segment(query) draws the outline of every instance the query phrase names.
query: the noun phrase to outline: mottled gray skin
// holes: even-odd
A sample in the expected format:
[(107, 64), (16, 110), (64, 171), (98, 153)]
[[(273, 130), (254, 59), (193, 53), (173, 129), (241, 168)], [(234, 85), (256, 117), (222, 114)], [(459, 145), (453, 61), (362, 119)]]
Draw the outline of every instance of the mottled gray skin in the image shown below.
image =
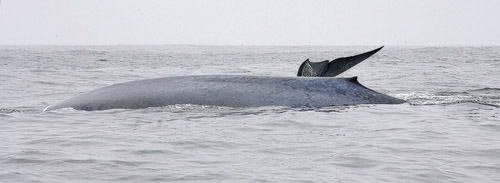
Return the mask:
[(355, 78), (280, 77), (262, 76), (220, 75), (203, 75), (201, 76), (190, 76), (168, 77), (135, 81), (117, 84), (94, 90), (77, 96), (47, 107), (45, 111), (69, 107), (79, 110), (102, 110), (119, 108), (126, 109), (133, 109), (164, 106), (178, 104), (188, 104), (239, 107), (269, 106), (314, 107), (337, 106), (363, 104), (399, 104), (405, 101), (373, 91), (359, 84)]

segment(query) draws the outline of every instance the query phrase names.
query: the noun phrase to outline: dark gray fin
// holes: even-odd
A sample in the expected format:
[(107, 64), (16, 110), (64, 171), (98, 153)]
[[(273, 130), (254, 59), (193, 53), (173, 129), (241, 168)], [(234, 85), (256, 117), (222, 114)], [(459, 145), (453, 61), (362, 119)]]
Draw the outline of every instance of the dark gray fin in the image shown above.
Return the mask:
[(303, 76), (316, 77), (320, 77), (323, 75), (327, 68), (328, 64), (329, 61), (327, 60), (320, 62), (310, 62), (309, 59), (307, 59), (301, 64), (298, 71), (297, 76)]
[(383, 48), (384, 46), (381, 47), (376, 49), (368, 52), (353, 56), (347, 57), (338, 58), (334, 60), (329, 63), (325, 72), (320, 76), (325, 77), (334, 77), (340, 74), (368, 58)]
[(374, 91), (375, 93), (375, 91), (367, 87), (366, 87), (360, 83), (359, 84), (358, 77), (356, 76), (348, 78), (342, 78), (345, 79), (345, 80), (357, 85), (362, 87), (368, 90)]
[(303, 69), (305, 66), (305, 65), (310, 63), (309, 59), (306, 59), (299, 67), (297, 74), (297, 76), (302, 76), (303, 74)]
[(358, 81), (358, 77), (356, 76), (348, 78), (343, 78), (346, 80), (355, 84), (360, 84)]

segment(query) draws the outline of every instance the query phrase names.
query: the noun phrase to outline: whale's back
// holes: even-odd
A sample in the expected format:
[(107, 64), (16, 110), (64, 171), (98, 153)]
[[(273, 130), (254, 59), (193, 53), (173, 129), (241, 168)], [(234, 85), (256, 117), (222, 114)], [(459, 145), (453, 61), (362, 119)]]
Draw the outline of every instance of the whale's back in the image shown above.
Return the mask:
[(288, 106), (297, 107), (301, 106), (316, 107), (363, 104), (389, 104), (402, 103), (403, 101), (371, 90), (358, 83), (356, 79), (342, 78), (325, 78), (291, 77), (251, 76), (227, 75), (212, 75), (208, 76), (190, 76), (168, 77), (135, 81), (117, 84), (98, 89), (82, 94), (46, 108), (45, 110), (50, 110), (69, 107), (79, 110), (101, 110), (117, 108), (133, 109), (181, 104), (211, 105), (218, 106), (241, 107), (270, 106)]

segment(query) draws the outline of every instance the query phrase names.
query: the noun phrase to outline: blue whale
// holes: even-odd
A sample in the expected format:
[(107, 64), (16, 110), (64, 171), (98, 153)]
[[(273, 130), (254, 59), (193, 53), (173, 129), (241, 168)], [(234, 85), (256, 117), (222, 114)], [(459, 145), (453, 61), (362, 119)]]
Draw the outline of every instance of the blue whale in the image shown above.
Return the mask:
[(236, 75), (198, 75), (196, 76), (187, 76), (167, 77), (134, 81), (117, 84), (90, 91), (47, 107), (44, 111), (66, 108), (91, 111), (95, 110), (120, 109), (134, 109), (165, 106), (179, 104), (189, 104), (218, 106), (241, 107), (275, 106), (308, 107), (342, 106), (364, 104), (399, 104), (405, 101), (372, 90), (360, 84), (356, 77), (350, 78), (316, 77), (283, 77)]

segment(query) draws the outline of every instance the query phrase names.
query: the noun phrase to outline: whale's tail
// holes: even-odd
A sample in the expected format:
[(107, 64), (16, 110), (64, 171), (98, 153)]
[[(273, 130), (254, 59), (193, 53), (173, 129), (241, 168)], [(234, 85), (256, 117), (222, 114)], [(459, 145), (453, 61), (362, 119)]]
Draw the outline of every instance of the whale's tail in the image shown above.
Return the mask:
[(340, 74), (368, 58), (383, 48), (385, 46), (381, 46), (381, 47), (371, 51), (357, 55), (352, 56), (348, 57), (343, 57), (330, 61), (326, 60), (321, 62), (310, 62), (309, 59), (303, 62), (299, 68), (297, 75), (298, 76), (321, 77), (332, 77), (336, 76)]

